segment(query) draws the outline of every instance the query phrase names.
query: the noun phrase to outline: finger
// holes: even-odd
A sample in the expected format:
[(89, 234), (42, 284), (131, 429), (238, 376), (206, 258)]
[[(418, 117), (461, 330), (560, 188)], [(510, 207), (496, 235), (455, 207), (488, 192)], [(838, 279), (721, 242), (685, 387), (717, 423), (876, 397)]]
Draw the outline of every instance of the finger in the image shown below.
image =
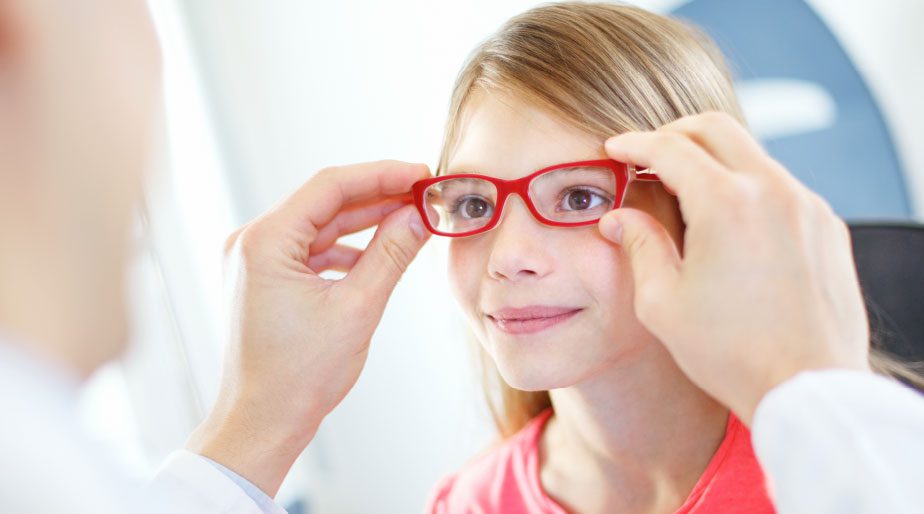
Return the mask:
[(762, 166), (756, 165), (768, 157), (764, 149), (754, 138), (741, 123), (727, 113), (719, 112), (710, 112), (696, 115), (683, 117), (657, 129), (682, 134), (704, 149), (716, 160), (731, 170), (743, 172), (762, 169)]
[(328, 247), (325, 251), (310, 256), (308, 262), (308, 267), (313, 271), (318, 274), (324, 271), (331, 270), (343, 272), (349, 272), (362, 254), (362, 250), (346, 245), (339, 244)]
[(409, 192), (413, 183), (418, 180), (430, 177), (429, 167), (422, 164), (414, 164), (396, 161), (379, 161), (373, 162), (328, 168), (319, 172), (280, 204), (274, 211), (273, 216), (285, 226), (301, 227), (301, 223), (307, 222), (312, 228), (320, 227), (330, 222), (344, 206), (350, 203)]
[(615, 160), (651, 169), (655, 172), (664, 185), (677, 195), (682, 207), (687, 208), (699, 204), (708, 199), (710, 188), (715, 187), (717, 182), (727, 179), (728, 171), (703, 149), (684, 136), (667, 131), (652, 131), (648, 132), (628, 132), (606, 140), (605, 148), (608, 155)]
[(340, 237), (354, 233), (376, 225), (389, 214), (410, 202), (410, 196), (403, 196), (393, 197), (369, 203), (363, 203), (339, 212), (329, 223), (320, 228), (316, 237), (309, 247), (309, 255), (324, 252), (334, 244)]
[(342, 281), (349, 287), (364, 291), (364, 295), (371, 303), (368, 307), (379, 310), (383, 309), (388, 298), (398, 281), (420, 249), (429, 237), (429, 232), (425, 229), (415, 206), (409, 205), (390, 214), (380, 223), (372, 240), (350, 272)]
[(233, 249), (236, 244), (238, 239), (243, 231), (247, 228), (249, 224), (246, 224), (234, 230), (228, 237), (227, 235), (224, 245), (224, 255), (227, 256), (231, 253)]
[[(640, 210), (631, 208), (623, 208), (608, 212), (598, 223), (601, 234), (622, 247), (627, 255), (632, 272), (634, 283), (636, 316), (647, 326), (664, 317), (656, 315), (670, 300), (674, 295), (675, 286), (679, 277), (681, 260), (673, 240), (665, 229), (655, 218)], [(658, 327), (648, 326), (654, 334)]]

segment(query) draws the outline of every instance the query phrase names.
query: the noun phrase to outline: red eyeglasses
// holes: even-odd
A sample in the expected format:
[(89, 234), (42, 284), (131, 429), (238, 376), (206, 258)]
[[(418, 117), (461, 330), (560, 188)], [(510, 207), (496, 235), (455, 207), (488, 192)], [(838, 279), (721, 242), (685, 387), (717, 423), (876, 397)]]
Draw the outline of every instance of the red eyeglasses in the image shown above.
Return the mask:
[(576, 227), (595, 223), (607, 212), (621, 206), (628, 185), (632, 180), (659, 181), (654, 173), (639, 173), (635, 167), (614, 160), (604, 159), (564, 163), (544, 168), (519, 179), (507, 180), (476, 174), (457, 174), (434, 177), (418, 181), (412, 187), (414, 201), (428, 230), (437, 235), (451, 237), (463, 237), (486, 232), (498, 224), (508, 196), (515, 193), (523, 199), (535, 218), (546, 225), (562, 227)]

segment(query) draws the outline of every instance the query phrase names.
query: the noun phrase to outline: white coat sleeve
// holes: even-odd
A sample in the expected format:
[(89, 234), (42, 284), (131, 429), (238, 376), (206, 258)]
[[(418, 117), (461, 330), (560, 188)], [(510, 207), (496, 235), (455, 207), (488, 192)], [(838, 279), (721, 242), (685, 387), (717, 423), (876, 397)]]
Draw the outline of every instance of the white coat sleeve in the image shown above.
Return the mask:
[(258, 502), (259, 498), (255, 499), (225, 471), (204, 457), (184, 450), (172, 453), (148, 486), (150, 491), (168, 503), (173, 512), (208, 514), (285, 514), (285, 510), (270, 500)]
[(842, 370), (805, 371), (769, 392), (757, 407), (752, 426), (752, 438), (755, 452), (770, 482), (770, 489), (779, 514), (921, 514), (924, 509), (924, 396), (891, 379), (867, 373)]

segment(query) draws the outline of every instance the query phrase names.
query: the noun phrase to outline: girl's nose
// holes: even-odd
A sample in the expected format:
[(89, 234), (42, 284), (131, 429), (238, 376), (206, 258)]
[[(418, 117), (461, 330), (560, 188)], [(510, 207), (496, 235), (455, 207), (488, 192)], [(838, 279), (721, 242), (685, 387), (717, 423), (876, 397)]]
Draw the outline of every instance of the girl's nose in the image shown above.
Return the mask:
[(551, 271), (551, 260), (548, 243), (548, 231), (554, 227), (546, 227), (532, 215), (523, 199), (516, 195), (512, 195), (507, 198), (498, 226), (487, 234), (490, 238), (490, 254), (488, 264), (488, 275), (495, 279), (516, 281), (531, 278), (541, 278)]

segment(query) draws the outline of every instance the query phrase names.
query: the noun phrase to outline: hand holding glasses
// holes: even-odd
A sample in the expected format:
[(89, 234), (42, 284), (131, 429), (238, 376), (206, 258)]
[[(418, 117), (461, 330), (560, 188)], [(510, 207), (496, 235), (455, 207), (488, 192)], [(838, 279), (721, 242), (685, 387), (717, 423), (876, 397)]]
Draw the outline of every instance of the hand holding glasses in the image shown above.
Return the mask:
[(506, 180), (479, 174), (453, 174), (419, 180), (412, 187), (414, 201), (427, 229), (434, 234), (449, 237), (462, 237), (483, 233), (495, 227), (500, 219), (509, 194), (518, 194), (524, 201), (535, 218), (546, 225), (562, 227), (573, 227), (594, 224), (606, 213), (621, 206), (629, 183), (634, 180), (659, 181), (654, 173), (641, 173), (633, 166), (609, 159), (563, 163), (544, 168), (518, 179)]

